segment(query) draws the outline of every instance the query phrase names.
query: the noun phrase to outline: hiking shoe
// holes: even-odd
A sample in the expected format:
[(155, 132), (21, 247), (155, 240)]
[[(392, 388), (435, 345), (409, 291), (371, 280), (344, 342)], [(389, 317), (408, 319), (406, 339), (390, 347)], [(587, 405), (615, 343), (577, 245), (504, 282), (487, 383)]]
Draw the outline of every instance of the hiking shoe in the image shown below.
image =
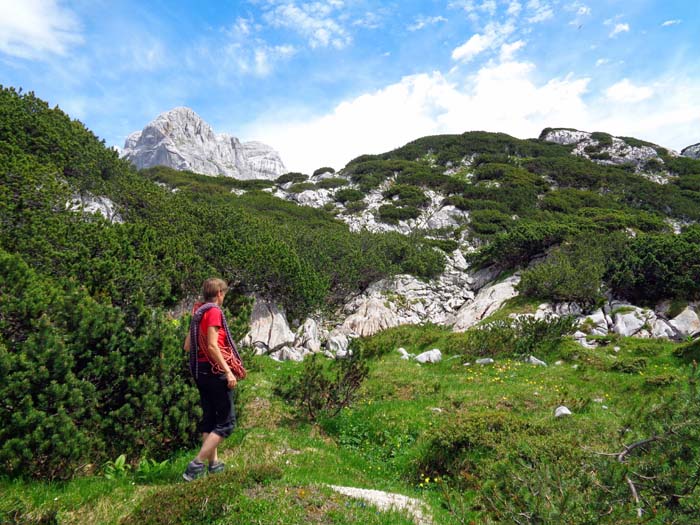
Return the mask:
[(205, 474), (205, 464), (192, 460), (188, 465), (183, 475), (183, 479), (188, 482), (198, 478)]
[(222, 472), (225, 468), (225, 464), (222, 462), (217, 462), (219, 461), (216, 462), (209, 465), (208, 470), (209, 474), (213, 474)]

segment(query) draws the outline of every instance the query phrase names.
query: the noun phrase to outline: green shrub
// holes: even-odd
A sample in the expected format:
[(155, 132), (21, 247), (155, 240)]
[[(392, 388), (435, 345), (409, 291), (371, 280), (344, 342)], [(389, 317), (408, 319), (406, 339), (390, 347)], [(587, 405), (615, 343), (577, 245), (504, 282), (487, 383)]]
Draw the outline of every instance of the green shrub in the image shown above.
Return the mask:
[(335, 173), (335, 169), (331, 167), (322, 167), (317, 169), (313, 172), (313, 176), (321, 175), (321, 174), (325, 173), (329, 173), (333, 174)]
[(302, 183), (308, 180), (309, 176), (298, 172), (289, 172), (278, 177), (275, 182), (280, 185), (285, 184), (290, 182), (295, 184)]
[(389, 204), (380, 206), (377, 213), (379, 221), (391, 224), (397, 224), (401, 221), (412, 219), (414, 219), (420, 216), (420, 210), (413, 207), (406, 206), (404, 207), (399, 207)]
[(340, 190), (336, 191), (334, 197), (336, 201), (345, 204), (349, 202), (355, 202), (363, 200), (366, 195), (362, 192), (353, 188), (345, 188)]
[(398, 197), (395, 202), (397, 206), (416, 207), (414, 208), (422, 207), (429, 203), (430, 201), (423, 191), (418, 187), (401, 184), (394, 184), (389, 189), (384, 191), (382, 195), (386, 199), (393, 199), (394, 197)]
[(163, 525), (177, 523), (188, 524), (211, 523), (222, 518), (233, 511), (231, 504), (242, 491), (258, 484), (267, 483), (283, 476), (278, 466), (263, 464), (242, 472), (230, 470), (207, 479), (186, 484), (174, 484), (158, 490), (144, 498), (132, 512), (120, 521), (120, 525)]
[(358, 213), (366, 209), (368, 205), (364, 200), (358, 200), (356, 201), (347, 201), (345, 204), (345, 208), (348, 213)]
[(648, 359), (644, 357), (635, 357), (637, 358), (620, 359), (611, 365), (611, 370), (623, 373), (632, 374), (636, 374), (641, 372), (647, 368), (648, 364)]
[(332, 189), (336, 188), (341, 187), (348, 184), (347, 180), (343, 178), (327, 178), (318, 182), (316, 185), (317, 188), (326, 189)]
[(511, 217), (497, 210), (487, 209), (478, 209), (471, 212), (470, 219), (470, 227), (473, 231), (482, 236), (487, 235), (492, 235), (508, 229), (514, 222)]
[(592, 132), (590, 139), (597, 141), (600, 146), (611, 146), (613, 143), (612, 137), (610, 134), (602, 132)]
[(294, 405), (302, 415), (313, 421), (321, 418), (331, 418), (336, 416), (342, 409), (351, 405), (357, 397), (358, 390), (367, 376), (369, 369), (366, 362), (362, 357), (360, 347), (356, 344), (351, 349), (351, 354), (347, 358), (332, 360), (322, 363), (320, 359), (325, 359), (315, 354), (304, 361), (302, 374), (296, 379), (290, 381), (288, 377), (284, 377), (275, 387), (275, 393)]
[(521, 280), (517, 287), (520, 292), (529, 297), (544, 298), (559, 302), (576, 302), (586, 307), (591, 307), (602, 301), (602, 281), (606, 266), (605, 252), (590, 239), (585, 238), (574, 243), (570, 243), (554, 249), (543, 262), (534, 265), (523, 272)]
[(314, 183), (306, 182), (299, 183), (295, 183), (286, 190), (290, 193), (300, 193), (307, 190), (314, 190), (318, 188)]

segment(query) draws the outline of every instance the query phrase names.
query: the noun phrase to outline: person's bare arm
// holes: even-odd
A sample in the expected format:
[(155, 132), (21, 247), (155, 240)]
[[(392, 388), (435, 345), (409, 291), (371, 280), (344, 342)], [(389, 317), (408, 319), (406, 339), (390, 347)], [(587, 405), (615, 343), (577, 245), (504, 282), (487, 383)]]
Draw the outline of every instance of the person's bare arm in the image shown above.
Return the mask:
[(188, 333), (185, 340), (183, 345), (183, 349), (184, 351), (189, 352), (191, 348), (190, 345), (190, 334), (188, 331)]
[(233, 389), (236, 385), (237, 381), (234, 375), (225, 361), (221, 353), (221, 351), (218, 345), (218, 334), (221, 327), (213, 326), (208, 326), (207, 333), (208, 346), (207, 351), (212, 360), (221, 367), (221, 369), (225, 371), (227, 382), (229, 389)]

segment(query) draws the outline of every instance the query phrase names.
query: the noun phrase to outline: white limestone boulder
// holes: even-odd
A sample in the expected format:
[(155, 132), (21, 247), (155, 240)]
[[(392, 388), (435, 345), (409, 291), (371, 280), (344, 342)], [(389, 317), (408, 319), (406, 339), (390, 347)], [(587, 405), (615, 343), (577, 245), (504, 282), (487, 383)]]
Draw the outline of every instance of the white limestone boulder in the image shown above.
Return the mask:
[(256, 297), (251, 317), (250, 330), (241, 343), (245, 346), (257, 346), (264, 345), (270, 351), (274, 351), (284, 346), (292, 346), (295, 340), (295, 335), (290, 329), (286, 318), (283, 312), (272, 302)]
[(579, 326), (591, 335), (602, 336), (607, 335), (609, 331), (609, 327), (613, 324), (611, 318), (604, 313), (603, 309), (599, 309), (586, 316), (579, 317)]
[(453, 326), (453, 331), (457, 332), (461, 332), (465, 331), (498, 310), (506, 301), (518, 295), (515, 286), (520, 282), (520, 275), (513, 275), (498, 283), (487, 286), (480, 290), (473, 301), (469, 302), (458, 311), (455, 317), (455, 322)]
[(692, 306), (687, 306), (680, 314), (669, 321), (669, 325), (675, 329), (681, 337), (692, 335), (700, 330), (700, 318), (695, 310)]
[(562, 405), (562, 406), (557, 407), (554, 414), (556, 418), (558, 418), (572, 415), (572, 413), (567, 407)]
[(623, 305), (616, 308), (617, 312), (614, 315), (614, 323), (613, 332), (622, 336), (649, 337), (653, 326), (656, 321), (656, 315), (652, 310), (644, 309), (635, 306), (627, 305)]
[(292, 348), (288, 346), (285, 346), (275, 351), (270, 354), (271, 358), (277, 361), (292, 361), (299, 362), (303, 361), (304, 357), (304, 353), (302, 349)]
[(343, 328), (363, 337), (373, 335), (383, 330), (394, 327), (399, 325), (398, 319), (392, 310), (387, 307), (381, 299), (375, 298), (370, 298), (360, 305), (357, 311), (346, 319), (343, 324)]
[(298, 329), (295, 337), (294, 346), (296, 348), (305, 348), (314, 353), (319, 352), (321, 347), (321, 339), (318, 325), (314, 319), (308, 318)]
[(442, 359), (442, 352), (438, 349), (432, 349), (432, 350), (424, 352), (416, 356), (415, 359), (418, 362), (422, 364), (429, 363), (439, 363)]

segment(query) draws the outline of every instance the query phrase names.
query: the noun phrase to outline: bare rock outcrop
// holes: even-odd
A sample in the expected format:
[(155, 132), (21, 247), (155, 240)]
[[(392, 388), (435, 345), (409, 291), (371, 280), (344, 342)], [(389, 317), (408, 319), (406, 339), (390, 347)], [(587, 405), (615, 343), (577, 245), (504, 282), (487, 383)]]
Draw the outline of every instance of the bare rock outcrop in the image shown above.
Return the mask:
[(279, 310), (275, 304), (258, 297), (256, 297), (251, 317), (250, 330), (241, 343), (246, 346), (255, 346), (258, 348), (263, 348), (271, 352), (278, 350), (285, 346), (292, 346), (295, 340), (295, 335), (290, 329), (286, 318), (283, 312)]

